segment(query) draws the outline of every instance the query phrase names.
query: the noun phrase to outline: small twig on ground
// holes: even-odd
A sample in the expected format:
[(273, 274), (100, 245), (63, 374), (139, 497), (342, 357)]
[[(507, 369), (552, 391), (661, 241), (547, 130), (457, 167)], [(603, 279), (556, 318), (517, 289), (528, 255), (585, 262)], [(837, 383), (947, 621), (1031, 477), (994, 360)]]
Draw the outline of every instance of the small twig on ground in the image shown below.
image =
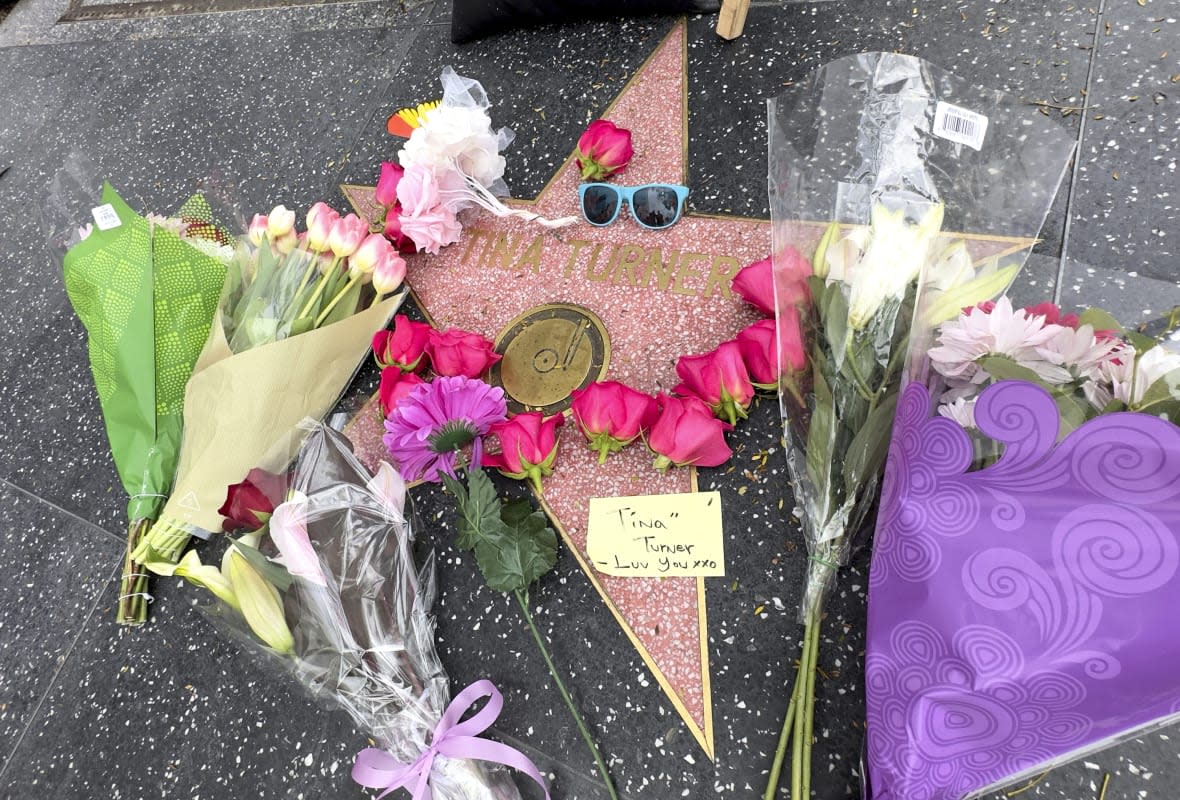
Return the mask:
[(1009, 798), (1014, 797), (1032, 788), (1037, 784), (1051, 772), (1051, 770), (1047, 770), (1034, 778), (1025, 785), (1017, 789), (1007, 792), (1005, 796)]

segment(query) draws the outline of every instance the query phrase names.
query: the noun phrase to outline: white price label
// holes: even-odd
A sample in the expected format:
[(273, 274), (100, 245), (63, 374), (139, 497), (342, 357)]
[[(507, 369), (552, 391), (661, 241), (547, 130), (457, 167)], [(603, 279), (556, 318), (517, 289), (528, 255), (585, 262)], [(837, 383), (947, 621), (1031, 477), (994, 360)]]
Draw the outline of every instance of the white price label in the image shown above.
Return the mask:
[(112, 204), (106, 204), (92, 209), (92, 215), (99, 230), (108, 230), (121, 226), (121, 221)]
[(934, 119), (933, 132), (936, 136), (968, 146), (977, 151), (981, 149), (989, 123), (988, 117), (955, 105), (940, 101), (937, 105)]

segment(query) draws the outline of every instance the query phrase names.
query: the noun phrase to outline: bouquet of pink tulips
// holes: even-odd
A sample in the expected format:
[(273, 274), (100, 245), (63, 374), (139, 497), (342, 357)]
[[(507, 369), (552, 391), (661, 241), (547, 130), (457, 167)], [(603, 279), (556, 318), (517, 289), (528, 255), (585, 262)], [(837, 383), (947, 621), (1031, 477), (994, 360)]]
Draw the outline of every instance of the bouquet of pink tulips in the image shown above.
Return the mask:
[(332, 408), (352, 379), (367, 350), (372, 330), (387, 325), (405, 293), (381, 299), (401, 287), (406, 263), (382, 234), (372, 234), (356, 215), (342, 216), (322, 202), (308, 210), (306, 230), (298, 231), (294, 212), (279, 204), (266, 216), (257, 215), (229, 258), (226, 283), (212, 329), (187, 386), (184, 404), (184, 435), (173, 496), (134, 554), (138, 563), (176, 564), (193, 534), (204, 538), (222, 526), (218, 510), (224, 488), (262, 460), (266, 454), (304, 418), (320, 419)]

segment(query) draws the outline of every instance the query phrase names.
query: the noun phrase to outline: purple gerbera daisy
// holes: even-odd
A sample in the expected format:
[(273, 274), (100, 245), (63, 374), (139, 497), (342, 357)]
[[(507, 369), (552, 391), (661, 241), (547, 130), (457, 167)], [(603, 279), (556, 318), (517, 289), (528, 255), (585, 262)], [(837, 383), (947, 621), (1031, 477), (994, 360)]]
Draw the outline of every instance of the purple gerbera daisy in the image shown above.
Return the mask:
[(438, 481), (440, 471), (454, 477), (457, 456), (467, 445), (471, 447), (470, 467), (480, 467), (482, 452), (481, 438), (492, 424), (505, 419), (507, 412), (503, 390), (476, 379), (457, 376), (436, 378), (433, 382), (419, 385), (398, 403), (385, 422), (387, 433), (382, 439), (406, 480)]

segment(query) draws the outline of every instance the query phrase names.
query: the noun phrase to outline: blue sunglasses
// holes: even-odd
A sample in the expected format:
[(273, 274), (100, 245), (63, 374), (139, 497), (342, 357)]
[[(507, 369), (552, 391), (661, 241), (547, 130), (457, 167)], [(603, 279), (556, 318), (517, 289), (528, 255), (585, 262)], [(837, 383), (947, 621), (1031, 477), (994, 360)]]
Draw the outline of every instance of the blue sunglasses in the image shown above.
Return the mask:
[(617, 219), (623, 203), (627, 203), (636, 222), (643, 227), (654, 230), (666, 229), (680, 219), (689, 190), (686, 186), (666, 184), (649, 184), (631, 187), (602, 183), (585, 183), (578, 186), (581, 210), (586, 221), (595, 226), (608, 226)]

